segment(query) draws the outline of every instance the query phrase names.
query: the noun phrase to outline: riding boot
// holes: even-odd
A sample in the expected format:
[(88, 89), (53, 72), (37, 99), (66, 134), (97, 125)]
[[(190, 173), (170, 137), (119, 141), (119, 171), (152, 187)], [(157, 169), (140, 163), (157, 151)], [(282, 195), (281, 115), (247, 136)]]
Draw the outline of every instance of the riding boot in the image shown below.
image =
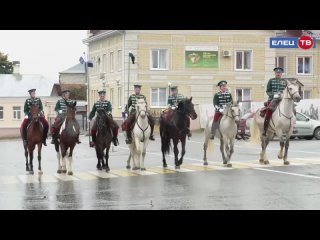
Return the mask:
[(92, 134), (92, 141), (90, 143), (90, 147), (95, 147), (96, 143), (96, 135), (94, 134)]
[(78, 135), (76, 143), (79, 144), (81, 143), (80, 139), (80, 135)]
[(23, 127), (22, 132), (23, 137), (22, 135), (23, 138), (23, 142), (26, 143), (27, 143), (27, 131), (26, 127)]
[(154, 127), (154, 121), (152, 117), (153, 116), (148, 115), (149, 122), (151, 130), (150, 136), (149, 139), (153, 141), (155, 140), (154, 135), (153, 137)]
[(47, 146), (46, 141), (48, 133), (48, 128), (44, 128), (43, 137), (43, 145), (46, 146)]
[(127, 129), (129, 128), (127, 126), (126, 135), (127, 135), (126, 144), (131, 144), (132, 142), (131, 129)]
[(117, 140), (117, 137), (114, 136), (112, 139), (112, 141), (115, 147), (116, 146), (119, 144), (118, 138)]
[(268, 118), (266, 118), (264, 122), (264, 131), (263, 136), (267, 136), (266, 135), (269, 125), (270, 119)]

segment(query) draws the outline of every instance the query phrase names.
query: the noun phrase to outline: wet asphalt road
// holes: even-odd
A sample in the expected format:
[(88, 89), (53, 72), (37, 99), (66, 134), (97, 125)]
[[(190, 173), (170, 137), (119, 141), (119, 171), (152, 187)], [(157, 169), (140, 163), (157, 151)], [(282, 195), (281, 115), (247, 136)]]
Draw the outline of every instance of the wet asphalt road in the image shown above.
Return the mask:
[[(278, 141), (272, 141), (268, 149), (268, 156), (272, 166), (267, 167), (258, 165), (259, 147), (243, 141), (236, 141), (235, 153), (232, 159), (233, 169), (226, 169), (220, 166), (221, 158), (217, 139), (213, 152), (208, 153), (209, 168), (202, 167), (203, 152), (202, 147), (203, 134), (198, 132), (187, 143), (187, 151), (181, 173), (170, 169), (163, 173), (159, 137), (154, 142), (150, 142), (145, 162), (148, 175), (144, 175), (140, 172), (127, 172), (125, 168), (128, 155), (128, 149), (121, 134), (119, 138), (120, 146), (111, 151), (109, 165), (111, 169), (111, 174), (99, 173), (96, 169), (96, 159), (94, 149), (88, 147), (88, 137), (82, 137), (82, 144), (76, 146), (74, 154), (74, 177), (60, 177), (56, 176), (57, 160), (53, 145), (49, 144), (42, 150), (42, 165), (43, 175), (39, 177), (36, 170), (38, 166), (37, 159), (34, 163), (35, 176), (26, 176), (22, 140), (0, 140), (0, 209), (140, 209), (144, 210), (159, 209), (320, 209), (320, 156), (319, 141), (295, 140), (291, 141), (289, 155), (292, 165), (288, 166), (282, 166), (282, 162), (276, 159), (278, 145)], [(168, 164), (173, 165), (173, 157), (167, 157)]]

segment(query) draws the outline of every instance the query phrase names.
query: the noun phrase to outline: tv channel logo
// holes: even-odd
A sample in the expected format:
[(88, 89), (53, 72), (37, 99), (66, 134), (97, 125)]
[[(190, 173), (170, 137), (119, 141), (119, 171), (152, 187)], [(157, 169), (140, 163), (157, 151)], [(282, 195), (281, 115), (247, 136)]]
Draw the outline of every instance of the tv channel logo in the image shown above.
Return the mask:
[(316, 39), (309, 36), (303, 36), (299, 38), (295, 37), (278, 37), (270, 38), (270, 48), (298, 48), (302, 49), (307, 50), (311, 48), (316, 48)]

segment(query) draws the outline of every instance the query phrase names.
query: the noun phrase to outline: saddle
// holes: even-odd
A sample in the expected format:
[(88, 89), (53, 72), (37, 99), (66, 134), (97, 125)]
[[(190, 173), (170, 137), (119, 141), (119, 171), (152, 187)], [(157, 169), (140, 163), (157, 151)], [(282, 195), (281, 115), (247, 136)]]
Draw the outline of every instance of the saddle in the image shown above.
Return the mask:
[(267, 102), (264, 102), (264, 107), (260, 109), (260, 115), (263, 119), (265, 116), (267, 108), (268, 110)]
[(173, 116), (174, 110), (173, 111), (170, 107), (168, 110), (167, 108), (164, 112), (163, 110), (162, 117), (165, 122), (170, 122)]

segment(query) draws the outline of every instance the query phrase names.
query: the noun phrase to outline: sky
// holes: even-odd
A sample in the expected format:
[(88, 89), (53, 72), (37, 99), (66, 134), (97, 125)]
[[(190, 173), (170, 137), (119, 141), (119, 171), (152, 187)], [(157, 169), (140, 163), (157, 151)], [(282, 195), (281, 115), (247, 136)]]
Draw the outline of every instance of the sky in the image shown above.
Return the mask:
[(87, 30), (0, 30), (0, 52), (8, 55), (8, 61), (20, 61), (20, 74), (41, 74), (55, 82), (59, 82), (59, 72), (63, 71), (79, 63), (79, 59), (83, 54), (83, 52), (87, 52), (87, 46), (81, 42), (86, 38)]

